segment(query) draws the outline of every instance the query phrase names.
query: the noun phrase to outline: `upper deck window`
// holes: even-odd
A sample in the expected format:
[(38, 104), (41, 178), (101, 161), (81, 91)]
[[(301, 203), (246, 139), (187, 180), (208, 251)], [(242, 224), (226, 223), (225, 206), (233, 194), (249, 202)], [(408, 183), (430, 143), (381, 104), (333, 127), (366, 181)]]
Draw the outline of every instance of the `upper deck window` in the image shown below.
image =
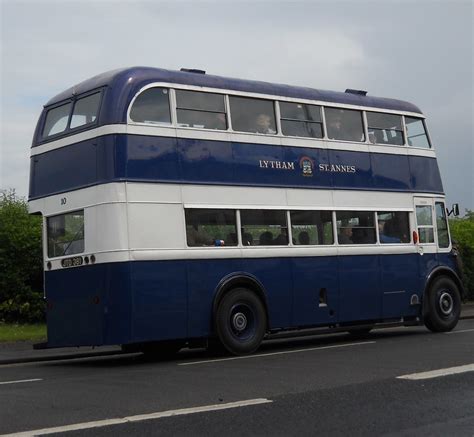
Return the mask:
[(43, 138), (64, 132), (67, 128), (70, 112), (71, 112), (72, 102), (69, 102), (65, 104), (51, 109), (47, 113), (45, 123), (43, 129), (42, 136)]
[(169, 96), (169, 90), (165, 88), (150, 88), (139, 95), (134, 102), (130, 112), (130, 119), (135, 122), (151, 123), (156, 124), (170, 124), (171, 122)]
[(428, 138), (423, 120), (418, 118), (409, 117), (405, 117), (405, 121), (407, 132), (407, 141), (410, 146), (424, 148), (430, 148), (430, 144)]
[(322, 120), (321, 115), (321, 107), (319, 106), (299, 103), (279, 102), (280, 108), (282, 132), (284, 135), (293, 136), (317, 138), (322, 138), (323, 136)]
[(378, 113), (376, 112), (367, 112), (367, 120), (369, 141), (374, 144), (404, 145), (402, 122), (402, 117), (398, 115)]
[(71, 129), (92, 123), (96, 122), (100, 101), (100, 93), (96, 93), (89, 96), (79, 99), (75, 103), (70, 125)]
[(325, 110), (326, 121), (328, 138), (339, 140), (361, 142), (365, 141), (365, 137), (361, 111), (326, 107)]
[(236, 131), (269, 134), (277, 134), (274, 108), (274, 102), (269, 100), (258, 99), (243, 97), (229, 96), (230, 102), (232, 122), (232, 128)]
[(181, 90), (176, 90), (176, 99), (178, 126), (202, 128), (220, 130), (226, 130), (227, 126), (225, 108), (224, 95), (210, 93)]

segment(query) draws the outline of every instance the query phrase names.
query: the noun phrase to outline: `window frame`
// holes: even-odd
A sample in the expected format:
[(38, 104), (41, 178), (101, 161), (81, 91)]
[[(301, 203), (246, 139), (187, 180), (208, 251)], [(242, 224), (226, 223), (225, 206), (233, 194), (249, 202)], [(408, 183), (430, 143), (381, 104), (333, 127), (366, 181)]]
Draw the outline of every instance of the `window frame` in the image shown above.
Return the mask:
[[(130, 103), (128, 107), (127, 114), (127, 124), (134, 125), (144, 126), (163, 127), (167, 128), (172, 127), (176, 125), (176, 109), (172, 109), (176, 107), (176, 101), (174, 100), (172, 95), (174, 90), (168, 86), (163, 86), (157, 85), (155, 86), (148, 86), (141, 89), (133, 98)], [(170, 123), (168, 124), (152, 123), (132, 120), (131, 115), (132, 110), (135, 103), (138, 98), (144, 93), (154, 88), (167, 89), (168, 91), (168, 99), (170, 118)]]
[[(415, 204), (415, 209), (416, 231), (418, 235), (418, 244), (436, 246), (437, 244), (437, 236), (435, 228), (434, 219), (435, 217), (433, 204), (431, 202), (428, 204)], [(431, 225), (419, 225), (418, 219), (417, 208), (423, 208), (425, 207), (430, 208), (431, 214)], [(421, 242), (421, 233), (418, 231), (421, 229), (432, 229), (433, 241), (429, 242)]]
[[(433, 150), (433, 148), (430, 136), (427, 127), (426, 122), (424, 117), (419, 116), (409, 115), (403, 114), (403, 125), (404, 129), (405, 141), (406, 146), (414, 149), (423, 150)], [(409, 144), (408, 130), (406, 120), (407, 116), (409, 118), (417, 119), (421, 121), (424, 129), (425, 134), (429, 147), (425, 147), (413, 146)], [(416, 135), (418, 136), (416, 137), (420, 136), (422, 135)]]
[[(377, 227), (378, 227), (377, 220), (377, 211), (370, 209), (348, 209), (338, 209), (334, 211), (335, 215), (335, 220), (334, 222), (336, 230), (335, 236), (335, 240), (338, 246), (353, 247), (362, 247), (377, 246), (380, 244), (378, 240)], [(337, 213), (343, 212), (372, 213), (373, 227), (369, 226), (351, 226), (352, 231), (354, 228), (365, 229), (373, 229), (374, 233), (374, 242), (364, 243), (350, 242), (352, 243), (341, 243), (339, 240), (339, 234), (338, 230), (342, 228), (337, 226)], [(343, 228), (349, 228), (347, 225)]]
[[(178, 129), (196, 129), (215, 132), (228, 132), (230, 127), (230, 123), (229, 122), (230, 118), (229, 114), (226, 100), (227, 94), (215, 92), (181, 88), (173, 88), (174, 98), (174, 103), (173, 101), (175, 116), (175, 127)], [(223, 97), (223, 106), (224, 112), (219, 111), (215, 111), (195, 109), (187, 107), (178, 107), (178, 100), (177, 91), (192, 92), (196, 93), (209, 94), (219, 95)], [(203, 127), (189, 126), (184, 126), (179, 124), (178, 115), (179, 110), (189, 111), (194, 112), (200, 113), (215, 114), (224, 114), (226, 127), (225, 129), (215, 129)], [(170, 103), (171, 106), (171, 100)]]
[[(366, 110), (363, 112), (365, 113), (366, 135), (367, 140), (369, 144), (374, 145), (386, 146), (393, 147), (405, 147), (407, 144), (407, 139), (405, 126), (404, 121), (404, 116), (399, 114), (387, 113), (388, 112)], [(369, 113), (373, 113), (383, 115), (400, 116), (400, 129), (387, 129), (373, 126), (372, 128), (369, 124)], [(402, 144), (380, 143), (377, 142), (373, 143), (371, 142), (369, 136), (369, 131), (371, 128), (379, 131), (383, 130), (383, 131), (387, 130), (391, 131), (400, 132), (402, 136)]]
[[(277, 109), (276, 113), (277, 119), (279, 122), (277, 128), (278, 134), (286, 138), (302, 138), (312, 140), (322, 140), (326, 138), (326, 130), (325, 121), (323, 115), (323, 105), (317, 104), (312, 104), (301, 102), (295, 101), (291, 101), (277, 100), (275, 101)], [(282, 116), (281, 109), (281, 103), (292, 104), (296, 105), (315, 106), (319, 108), (320, 117), (320, 121), (304, 120), (288, 118)], [(303, 123), (312, 124), (316, 124), (320, 125), (322, 135), (319, 137), (303, 136), (291, 135), (287, 135), (283, 133), (283, 125), (282, 121), (287, 121)]]
[[(229, 105), (229, 123), (232, 127), (231, 132), (238, 134), (247, 135), (252, 135), (270, 137), (279, 137), (283, 136), (281, 132), (280, 113), (279, 114), (280, 109), (278, 105), (276, 98), (264, 97), (256, 96), (252, 93), (244, 94), (227, 93)], [(231, 103), (230, 101), (232, 97), (253, 100), (265, 101), (272, 104), (273, 115), (273, 119), (275, 127), (275, 133), (262, 133), (249, 131), (237, 130), (235, 128), (232, 119)]]
[[(358, 107), (354, 107), (343, 105), (342, 106), (336, 105), (329, 105), (321, 105), (324, 116), (324, 130), (325, 134), (324, 139), (328, 141), (335, 142), (349, 143), (356, 144), (370, 144), (368, 140), (368, 133), (366, 115), (366, 109)], [(359, 141), (331, 138), (329, 136), (329, 130), (327, 124), (327, 118), (326, 111), (327, 109), (340, 110), (350, 111), (355, 112), (359, 112), (362, 126), (362, 132), (364, 139)]]
[[(104, 87), (97, 88), (61, 101), (50, 106), (44, 108), (46, 111), (43, 119), (41, 122), (41, 129), (39, 135), (40, 139), (37, 144), (38, 145), (53, 141), (60, 138), (84, 131), (86, 131), (98, 125), (104, 97)], [(96, 119), (92, 122), (72, 128), (70, 126), (75, 107), (77, 102), (94, 94), (100, 94)], [(72, 103), (68, 118), (66, 129), (59, 133), (47, 136), (43, 135), (47, 117), (49, 111), (69, 103)]]
[[(438, 251), (443, 252), (450, 252), (452, 245), (452, 243), (448, 218), (446, 211), (445, 201), (440, 199), (434, 199), (434, 219), (436, 222), (436, 242)], [(438, 215), (437, 217), (436, 207), (438, 204), (441, 205), (444, 221), (446, 225), (446, 229), (448, 238), (448, 245), (443, 247), (440, 246), (439, 238)]]
[[(47, 259), (58, 259), (70, 257), (75, 256), (79, 256), (86, 253), (86, 208), (82, 208), (76, 210), (64, 212), (48, 216), (45, 216), (45, 229), (46, 241), (45, 250)], [(82, 224), (83, 239), (82, 237), (84, 247), (82, 251), (60, 255), (50, 255), (49, 250), (49, 234), (50, 236), (49, 227), (49, 220), (53, 218), (63, 216), (72, 215), (76, 214), (82, 212), (83, 221)], [(67, 243), (71, 244), (76, 241), (81, 241), (79, 240), (73, 240)]]
[[(377, 243), (381, 246), (392, 246), (394, 245), (398, 247), (400, 245), (409, 245), (413, 244), (413, 238), (411, 230), (411, 222), (410, 217), (411, 211), (405, 210), (376, 210), (376, 231)], [(407, 214), (407, 220), (408, 234), (409, 242), (395, 242), (385, 243), (381, 242), (380, 238), (379, 223), (379, 215), (384, 213), (403, 213)]]

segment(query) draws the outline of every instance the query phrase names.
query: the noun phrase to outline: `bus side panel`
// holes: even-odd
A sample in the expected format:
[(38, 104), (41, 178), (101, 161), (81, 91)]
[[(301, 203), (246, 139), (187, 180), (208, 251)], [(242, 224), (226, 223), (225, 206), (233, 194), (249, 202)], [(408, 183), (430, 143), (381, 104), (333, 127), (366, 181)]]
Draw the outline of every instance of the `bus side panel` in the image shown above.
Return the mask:
[(443, 193), (442, 182), (436, 158), (428, 158), (416, 156), (409, 156), (409, 160), (411, 176), (412, 191), (419, 192), (432, 192)]
[(364, 153), (348, 151), (332, 150), (328, 150), (330, 164), (335, 166), (336, 169), (341, 169), (345, 166), (354, 167), (355, 172), (347, 171), (331, 171), (331, 176), (333, 181), (332, 185), (336, 188), (349, 189), (353, 189), (356, 187), (362, 189), (374, 189), (374, 180), (372, 176), (372, 171), (370, 157), (370, 153)]
[(47, 309), (48, 346), (54, 347), (69, 346), (83, 346), (125, 343), (129, 337), (130, 329), (130, 297), (128, 285), (128, 266), (122, 262), (112, 264), (99, 264), (45, 272), (45, 284), (47, 292)]
[(383, 319), (395, 318), (399, 318), (403, 316), (416, 316), (420, 311), (420, 306), (410, 306), (410, 297), (415, 293), (421, 299), (423, 289), (419, 287), (418, 276), (417, 254), (403, 254), (399, 255), (382, 255), (379, 257), (380, 261), (380, 269), (382, 280), (383, 306)]
[(438, 266), (438, 261), (436, 253), (425, 253), (422, 255), (418, 254), (417, 258), (418, 270), (419, 275), (418, 278), (418, 286), (420, 290), (424, 290), (426, 285), (426, 280), (431, 271)]
[(270, 328), (283, 328), (291, 326), (292, 298), (291, 258), (264, 258), (262, 259), (244, 259), (242, 265), (244, 271), (249, 273), (256, 277), (262, 284), (266, 292), (267, 297)]
[(359, 255), (355, 256), (338, 256), (338, 264), (339, 270), (338, 275), (340, 283), (340, 312), (339, 321), (343, 323), (352, 321), (373, 320), (380, 320), (382, 313), (382, 300), (380, 290), (380, 277), (378, 256), (374, 255)]
[(279, 162), (283, 162), (285, 158), (284, 148), (282, 146), (272, 145), (252, 144), (232, 142), (234, 163), (237, 163), (234, 183), (245, 185), (250, 185), (285, 186), (287, 182), (286, 179), (286, 171), (281, 169), (277, 170), (271, 167), (271, 163)]
[[(292, 324), (294, 326), (316, 325), (337, 322), (339, 309), (339, 295), (337, 273), (337, 257), (333, 256), (329, 257), (295, 258), (291, 261), (292, 265), (293, 289), (293, 301)], [(320, 306), (320, 295), (322, 298), (326, 297), (326, 306), (323, 301)]]
[(219, 283), (223, 278), (234, 272), (242, 272), (242, 259), (230, 259), (222, 260), (214, 259), (212, 260), (191, 260), (187, 261), (187, 273), (189, 302), (188, 333), (188, 337), (208, 337), (212, 332), (212, 324), (213, 316), (212, 311), (214, 294)]
[(176, 138), (161, 137), (139, 136), (130, 135), (126, 136), (121, 135), (117, 139), (117, 144), (120, 149), (124, 149), (123, 143), (127, 144), (126, 150), (127, 152), (126, 159), (118, 159), (127, 163), (127, 177), (131, 180), (166, 180), (172, 182), (178, 181), (182, 179), (181, 175), (177, 150), (177, 142)]
[(187, 316), (187, 291), (186, 268), (184, 261), (137, 261), (131, 263), (132, 298), (133, 303), (132, 320), (132, 341), (137, 342), (172, 339), (174, 338), (187, 338), (186, 320)]
[[(289, 186), (306, 187), (315, 187), (328, 188), (332, 186), (332, 182), (331, 173), (319, 170), (321, 168), (325, 168), (329, 163), (328, 151), (324, 149), (318, 149), (286, 147), (285, 149), (285, 161), (293, 163), (295, 168), (294, 171), (286, 171), (285, 174)], [(312, 166), (310, 169), (306, 169), (307, 173), (303, 174), (303, 167), (308, 157)]]
[(106, 306), (104, 307), (105, 325), (104, 343), (112, 345), (117, 344), (124, 344), (129, 342), (131, 338), (132, 318), (132, 297), (130, 283), (130, 278), (131, 264), (127, 262), (104, 264), (105, 268), (106, 300)]
[(190, 182), (221, 183), (225, 184), (235, 182), (234, 168), (232, 144), (228, 142), (177, 138), (177, 142), (181, 171), (180, 175), (182, 180), (187, 180)]
[(370, 153), (375, 187), (394, 190), (406, 191), (410, 189), (410, 170), (408, 162), (408, 157), (404, 155), (393, 155), (374, 153)]

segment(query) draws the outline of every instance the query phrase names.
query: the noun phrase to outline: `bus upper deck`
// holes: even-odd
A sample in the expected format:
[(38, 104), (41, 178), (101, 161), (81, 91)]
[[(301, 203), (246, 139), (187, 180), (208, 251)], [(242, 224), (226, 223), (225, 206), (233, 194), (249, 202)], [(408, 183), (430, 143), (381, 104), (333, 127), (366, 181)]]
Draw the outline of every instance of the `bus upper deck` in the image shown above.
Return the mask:
[(438, 193), (443, 192), (439, 171), (422, 114), (416, 106), (409, 103), (390, 99), (371, 97), (354, 91), (343, 93), (322, 91), (257, 82), (221, 78), (198, 73), (178, 72), (146, 68), (134, 68), (104, 74), (83, 82), (49, 101), (40, 118), (34, 137), (31, 162), (30, 199), (109, 182), (126, 181), (236, 185), (279, 187), (375, 190)]

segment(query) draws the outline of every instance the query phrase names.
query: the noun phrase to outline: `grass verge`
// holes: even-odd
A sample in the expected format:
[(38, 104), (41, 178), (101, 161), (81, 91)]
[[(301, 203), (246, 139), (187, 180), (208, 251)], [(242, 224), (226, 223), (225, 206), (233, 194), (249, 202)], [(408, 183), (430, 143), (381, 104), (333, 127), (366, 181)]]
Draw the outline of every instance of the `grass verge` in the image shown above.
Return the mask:
[(46, 339), (46, 324), (4, 324), (0, 323), (0, 342), (30, 341), (40, 341)]

